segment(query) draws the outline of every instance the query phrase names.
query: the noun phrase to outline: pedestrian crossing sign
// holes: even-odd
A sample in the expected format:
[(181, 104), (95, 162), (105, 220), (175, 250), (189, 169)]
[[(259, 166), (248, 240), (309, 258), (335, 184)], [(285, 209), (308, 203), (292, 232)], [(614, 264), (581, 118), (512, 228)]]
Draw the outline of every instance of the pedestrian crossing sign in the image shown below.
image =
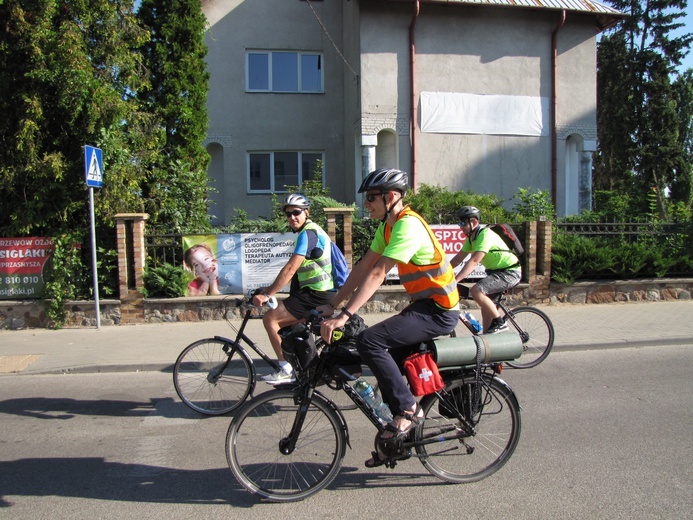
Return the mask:
[(103, 184), (103, 173), (102, 150), (91, 146), (85, 145), (85, 167), (86, 183), (88, 187), (92, 187), (101, 188)]

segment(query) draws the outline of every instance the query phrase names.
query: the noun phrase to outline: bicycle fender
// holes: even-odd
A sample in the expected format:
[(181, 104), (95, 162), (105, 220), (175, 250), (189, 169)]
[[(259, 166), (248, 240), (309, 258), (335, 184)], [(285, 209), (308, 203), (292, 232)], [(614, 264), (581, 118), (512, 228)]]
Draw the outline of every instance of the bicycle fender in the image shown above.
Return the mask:
[(314, 394), (316, 394), (325, 401), (326, 404), (335, 411), (341, 423), (341, 427), (344, 434), (347, 446), (351, 449), (349, 433), (348, 426), (342, 412), (334, 402), (319, 391), (315, 389)]

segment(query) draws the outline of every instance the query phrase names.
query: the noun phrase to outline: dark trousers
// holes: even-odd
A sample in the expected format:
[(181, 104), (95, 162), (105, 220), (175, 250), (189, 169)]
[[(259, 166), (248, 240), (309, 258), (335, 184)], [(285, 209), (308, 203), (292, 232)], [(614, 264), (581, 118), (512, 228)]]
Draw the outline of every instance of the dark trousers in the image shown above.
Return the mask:
[(392, 356), (398, 357), (396, 349), (404, 349), (439, 336), (449, 334), (454, 328), (459, 318), (459, 311), (445, 311), (436, 306), (430, 299), (416, 301), (405, 308), (402, 312), (364, 330), (358, 337), (357, 348), (360, 355), (377, 379), (381, 395), (392, 411), (393, 415), (401, 415), (402, 411), (411, 409), (416, 401), (409, 389), (398, 364)]

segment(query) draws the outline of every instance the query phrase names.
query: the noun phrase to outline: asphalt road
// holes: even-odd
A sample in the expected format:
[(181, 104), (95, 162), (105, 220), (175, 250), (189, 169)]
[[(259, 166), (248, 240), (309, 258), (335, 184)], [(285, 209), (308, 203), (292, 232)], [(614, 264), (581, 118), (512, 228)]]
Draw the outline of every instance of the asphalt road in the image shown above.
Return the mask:
[(174, 518), (242, 519), (293, 518), (353, 519), (382, 517), (531, 519), (544, 518), (693, 518), (690, 505), (693, 486), (693, 405), (689, 402), (693, 391), (693, 345), (554, 352), (544, 364), (526, 371), (506, 370), (502, 376), (515, 390), (522, 406), (522, 433), (518, 449), (505, 467), (482, 482), (463, 485), (445, 484), (430, 476), (416, 459), (403, 462), (394, 469), (365, 469), (375, 430), (357, 411), (344, 412), (353, 438), (340, 474), (329, 488), (300, 503), (268, 504), (243, 491), (232, 477), (225, 460), (224, 443), (230, 417), (204, 418), (187, 409), (176, 397), (169, 373), (140, 373), (41, 375), (0, 379), (0, 517), (17, 519)]

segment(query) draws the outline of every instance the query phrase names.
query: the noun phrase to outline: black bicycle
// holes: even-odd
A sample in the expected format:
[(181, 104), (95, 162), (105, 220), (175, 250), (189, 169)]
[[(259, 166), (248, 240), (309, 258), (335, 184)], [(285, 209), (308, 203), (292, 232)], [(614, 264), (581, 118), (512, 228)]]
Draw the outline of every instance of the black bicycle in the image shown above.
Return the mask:
[[(519, 359), (504, 363), (508, 366), (515, 368), (528, 368), (536, 366), (546, 359), (553, 347), (555, 334), (553, 325), (550, 319), (542, 310), (529, 306), (519, 306), (511, 309), (504, 303), (507, 297), (507, 291), (490, 296), (501, 313), (501, 317), (519, 334), (523, 345), (522, 355)], [(474, 335), (482, 334), (466, 318), (462, 312), (460, 318), (461, 323)], [(467, 286), (458, 283), (458, 288), (461, 299), (472, 300)], [(454, 330), (451, 335), (455, 338), (456, 334)]]
[(319, 390), (320, 385), (344, 392), (377, 429), (374, 457), (378, 464), (393, 469), (399, 461), (416, 457), (432, 475), (449, 482), (463, 483), (481, 480), (501, 468), (512, 455), (518, 443), (521, 429), (520, 406), (511, 387), (498, 377), (502, 362), (520, 356), (522, 347), (517, 335), (499, 335), (496, 339), (475, 337), (438, 339), (426, 345), (435, 350), (445, 387), (437, 392), (422, 397), (419, 404), (425, 415), (403, 440), (380, 439), (386, 426), (350, 384), (360, 375), (362, 367), (360, 358), (349, 341), (326, 344), (319, 336), (318, 315), (308, 323), (292, 330), (293, 337), (284, 337), (283, 346), (293, 346), (294, 369), (298, 375), (297, 383), (281, 385), (248, 401), (236, 414), (229, 427), (226, 439), (226, 457), (233, 475), (245, 489), (271, 501), (284, 502), (304, 499), (329, 485), (338, 476), (349, 440), (349, 431), (345, 417), (334, 403)]
[(193, 410), (206, 415), (223, 415), (239, 407), (254, 391), (257, 380), (255, 365), (244, 345), (253, 350), (275, 371), (280, 368), (277, 362), (266, 355), (259, 346), (244, 333), (249, 319), (261, 318), (256, 308), (250, 304), (251, 296), (238, 300), (234, 299), (234, 303), (246, 308), (240, 328), (236, 328), (232, 322), (228, 307), (231, 302), (226, 299), (222, 302), (225, 320), (236, 333), (235, 339), (216, 336), (195, 341), (184, 349), (177, 358), (173, 371), (173, 380), (176, 392), (182, 401)]

